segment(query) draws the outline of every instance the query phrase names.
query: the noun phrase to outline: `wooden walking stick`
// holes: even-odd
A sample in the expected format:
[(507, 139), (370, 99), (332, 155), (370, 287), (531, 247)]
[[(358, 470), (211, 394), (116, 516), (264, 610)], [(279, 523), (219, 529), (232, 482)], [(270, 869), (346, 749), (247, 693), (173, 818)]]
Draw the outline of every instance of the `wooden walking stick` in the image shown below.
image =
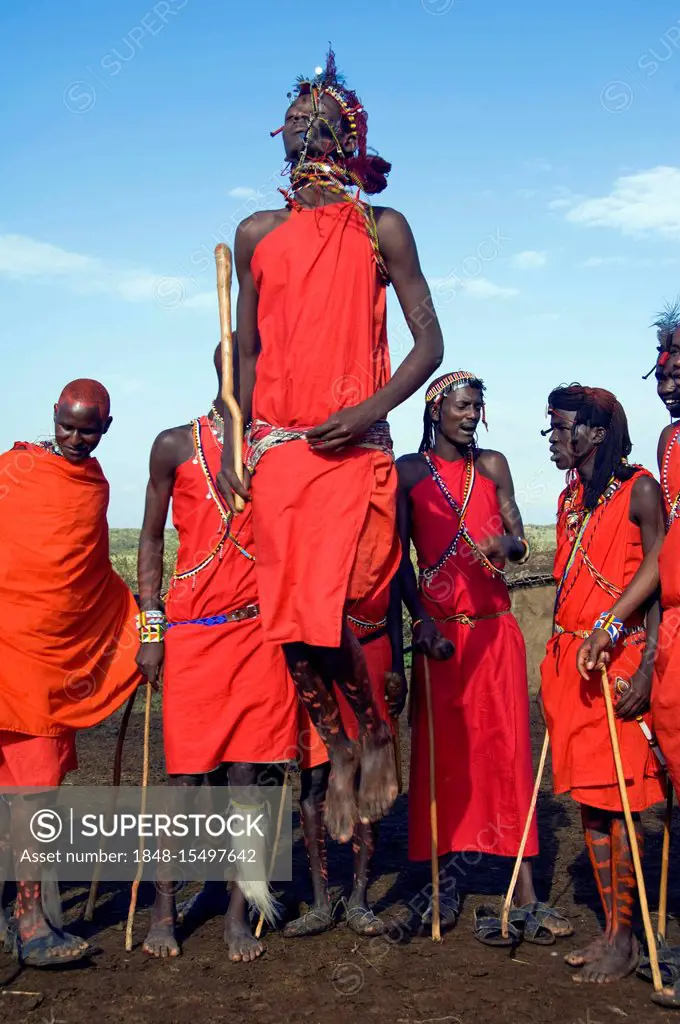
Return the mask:
[[(142, 782), (141, 805), (140, 814), (144, 814), (146, 810), (146, 804), (149, 768), (149, 751), (152, 686), (147, 682), (146, 693)], [(139, 886), (143, 873), (144, 836), (140, 834), (139, 851), (139, 862), (135, 878), (132, 885), (131, 896), (126, 929), (125, 948), (128, 953), (132, 950), (132, 933)]]
[(428, 658), (423, 656), (424, 678), (428, 731), (429, 761), (430, 813), (431, 841), (432, 904), (431, 937), (433, 942), (441, 942), (440, 917), (439, 867), (438, 854), (438, 825), (435, 770), (435, 752), (434, 729), (431, 688)]
[[(113, 796), (111, 808), (111, 814), (115, 813), (122, 772), (122, 758), (123, 748), (130, 719), (138, 691), (137, 687), (133, 692), (126, 705), (119, 729), (115, 751), (112, 782), (113, 790)], [(102, 864), (98, 862), (95, 867), (89, 893), (88, 900), (84, 914), (84, 920), (90, 923), (93, 919)]]
[(658, 918), (658, 936), (665, 941), (667, 925), (667, 905), (671, 833), (673, 802), (673, 788), (669, 777), (667, 777), (667, 792), (662, 853), (662, 863), (660, 883)]
[[(286, 789), (289, 769), (286, 764), (282, 785), (275, 836), (270, 857), (269, 876), (271, 877), (275, 866), (279, 843), (285, 806)], [(259, 940), (263, 927), (265, 918), (263, 913), (261, 913), (255, 931), (255, 938)]]
[[(221, 341), (222, 371), (222, 398), (231, 418), (234, 470), (239, 480), (243, 482), (243, 420), (241, 411), (234, 394), (233, 353), (233, 340), (231, 322), (232, 253), (226, 244), (220, 242), (215, 249), (215, 256), (217, 272), (217, 284)], [(243, 499), (234, 493), (234, 507), (238, 513), (244, 509)]]
[(636, 834), (629, 803), (616, 726), (615, 714), (606, 667), (602, 666), (601, 670), (602, 686), (605, 702), (608, 724), (621, 800), (632, 854), (649, 957), (655, 992), (660, 992), (663, 988), (659, 967), (656, 942), (651, 922), (644, 879)]
[(510, 883), (503, 906), (501, 922), (502, 928), (502, 937), (507, 938), (509, 934), (508, 928), (509, 916), (515, 889), (526, 847), (532, 821), (535, 811), (539, 792), (546, 762), (549, 745), (549, 734), (546, 728), (543, 745), (538, 768), (533, 793), (524, 830)]

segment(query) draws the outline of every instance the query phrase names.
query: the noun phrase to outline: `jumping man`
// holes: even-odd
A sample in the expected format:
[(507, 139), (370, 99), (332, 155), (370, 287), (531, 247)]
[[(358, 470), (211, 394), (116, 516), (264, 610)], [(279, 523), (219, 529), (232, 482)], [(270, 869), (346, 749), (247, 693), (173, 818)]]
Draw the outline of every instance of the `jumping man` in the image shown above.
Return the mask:
[[(237, 319), (241, 360), (241, 401), (245, 423), (250, 421), (246, 484), (240, 484), (233, 471), (232, 453), (225, 448), (221, 480), (225, 494), (252, 498), (258, 581), (265, 638), (282, 645), (300, 696), (329, 751), (331, 768), (325, 814), (331, 836), (349, 842), (356, 820), (367, 824), (384, 816), (397, 794), (390, 730), (381, 719), (371, 695), (365, 660), (346, 624), (347, 603), (387, 589), (400, 561), (396, 528), (396, 474), (386, 416), (425, 382), (442, 360), (442, 336), (409, 226), (401, 214), (389, 208), (373, 208), (358, 198), (357, 189), (373, 195), (385, 189), (390, 164), (366, 151), (366, 112), (338, 74), (331, 51), (324, 71), (313, 80), (300, 80), (281, 129), (292, 181), (284, 209), (256, 213), (239, 226), (234, 249), (239, 288)], [(391, 280), (414, 339), (414, 348), (391, 377), (386, 329), (386, 284)], [(331, 686), (334, 679), (359, 722), (359, 744), (348, 739)], [(361, 764), (358, 794), (355, 781)]]

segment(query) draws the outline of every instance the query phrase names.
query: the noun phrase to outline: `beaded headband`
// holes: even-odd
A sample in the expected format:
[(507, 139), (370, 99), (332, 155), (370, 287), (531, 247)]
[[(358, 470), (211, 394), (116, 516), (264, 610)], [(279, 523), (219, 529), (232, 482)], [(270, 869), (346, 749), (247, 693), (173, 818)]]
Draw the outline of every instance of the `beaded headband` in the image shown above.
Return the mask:
[[(451, 392), (468, 386), (473, 383), (481, 387), (482, 393), (484, 389), (483, 381), (475, 374), (469, 371), (459, 370), (436, 379), (427, 390), (425, 398), (426, 405), (438, 406), (446, 395)], [(486, 404), (482, 402), (482, 421), (488, 430), (486, 418)]]

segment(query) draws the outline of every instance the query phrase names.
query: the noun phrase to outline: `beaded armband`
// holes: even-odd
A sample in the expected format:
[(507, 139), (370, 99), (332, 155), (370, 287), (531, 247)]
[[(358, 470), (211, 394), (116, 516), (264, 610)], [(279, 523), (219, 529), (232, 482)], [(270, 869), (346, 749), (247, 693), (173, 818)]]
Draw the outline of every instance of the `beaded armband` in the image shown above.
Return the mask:
[(623, 630), (623, 622), (610, 613), (604, 613), (596, 620), (593, 629), (601, 629), (607, 632), (610, 638), (611, 644), (613, 647), (618, 640)]
[(158, 643), (163, 640), (167, 625), (165, 616), (163, 612), (158, 610), (150, 610), (152, 611), (141, 612), (136, 618), (136, 622), (140, 644), (151, 643)]

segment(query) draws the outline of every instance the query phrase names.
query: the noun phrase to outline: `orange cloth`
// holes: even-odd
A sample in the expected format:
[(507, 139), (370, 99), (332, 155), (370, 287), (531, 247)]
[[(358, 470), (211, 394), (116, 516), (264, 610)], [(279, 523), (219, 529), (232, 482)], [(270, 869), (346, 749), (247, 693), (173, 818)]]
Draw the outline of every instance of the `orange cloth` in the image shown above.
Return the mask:
[[(644, 558), (639, 527), (630, 521), (630, 498), (636, 477), (621, 484), (610, 498), (596, 508), (586, 527), (572, 567), (560, 586), (582, 518), (578, 518), (582, 493), (580, 484), (571, 509), (567, 489), (562, 493), (558, 506), (556, 559), (554, 573), (558, 586), (555, 621), (566, 632), (556, 635), (548, 642), (546, 656), (541, 666), (543, 703), (550, 732), (555, 793), (569, 792), (576, 802), (609, 811), (622, 811), (599, 671), (592, 674), (588, 683), (581, 679), (576, 667), (576, 655), (583, 638), (574, 635), (575, 631), (590, 631), (598, 617), (613, 605), (615, 596), (628, 586)], [(637, 722), (616, 721), (631, 810), (640, 811), (664, 798), (660, 768)], [(640, 642), (634, 638), (616, 644), (608, 670), (612, 687), (617, 677), (630, 681), (640, 665), (644, 644), (644, 633)], [(625, 624), (629, 629), (641, 625), (639, 615)], [(596, 571), (611, 585), (607, 589), (594, 577)]]
[[(665, 756), (676, 793), (680, 793), (680, 521), (675, 517), (669, 526), (659, 559), (663, 614), (655, 663), (655, 672), (652, 690), (652, 714), (654, 731)], [(680, 491), (680, 424), (671, 434), (662, 461), (662, 485), (666, 515), (670, 515), (672, 505)]]
[(0, 638), (0, 729), (35, 736), (60, 736), (66, 728), (84, 728), (96, 725), (118, 708), (142, 680), (136, 666), (137, 634), (134, 620), (137, 610), (134, 596), (110, 565), (107, 517), (109, 487), (98, 462), (92, 458), (75, 465), (35, 444), (20, 443), (0, 457)]
[(76, 770), (78, 766), (74, 730), (68, 730), (57, 736), (27, 736), (14, 732), (0, 731), (0, 787), (51, 787), (60, 785), (68, 772)]
[[(421, 591), (424, 608), (455, 647), (453, 658), (445, 662), (429, 661), (434, 729), (435, 775), (438, 811), (438, 855), (471, 850), (501, 856), (516, 856), (530, 806), (533, 778), (525, 646), (518, 624), (510, 612), (510, 597), (504, 580), (484, 567), (465, 543), (459, 542), (456, 552)], [(409, 794), (409, 859), (416, 861), (429, 860), (431, 854), (429, 741), (422, 658), (414, 658), (411, 712), (412, 731)], [(421, 569), (435, 566), (456, 535), (460, 521), (431, 474), (411, 490), (412, 534)], [(495, 483), (477, 471), (465, 519), (469, 533), (476, 541), (499, 530), (500, 512)], [(465, 461), (448, 462), (430, 453), (434, 465), (457, 504), (462, 505), (465, 476)], [(535, 820), (531, 827), (526, 853), (527, 857), (539, 853)], [(449, 620), (461, 614), (475, 620), (472, 625)]]
[[(253, 403), (253, 420), (284, 428), (306, 428), (324, 423), (332, 413), (367, 399), (388, 382), (390, 371), (386, 329), (385, 285), (378, 277), (373, 251), (362, 216), (350, 203), (338, 203), (313, 210), (292, 209), (290, 218), (258, 243), (251, 264), (259, 295), (258, 322), (261, 345)], [(337, 455), (321, 454), (299, 439), (268, 450), (259, 461), (252, 483), (253, 525), (258, 556), (257, 571), (266, 639), (279, 643), (300, 641), (319, 646), (339, 647), (345, 600), (377, 595), (388, 586), (399, 565), (399, 544), (396, 532), (396, 471), (391, 457), (377, 450), (354, 448)]]
[[(213, 770), (223, 762), (265, 763), (295, 760), (297, 745), (295, 718), (296, 694), (280, 647), (264, 642), (261, 620), (257, 617), (221, 624), (187, 624), (171, 626), (166, 635), (163, 696), (164, 738), (167, 771), (171, 774), (199, 774)], [(208, 618), (258, 603), (253, 550), (251, 506), (231, 520), (229, 536), (206, 566), (193, 576), (191, 572), (208, 558), (226, 534), (229, 514), (214, 484), (222, 456), (206, 417), (200, 417), (200, 451), (177, 468), (173, 490), (173, 520), (179, 534), (178, 562), (165, 607), (169, 623)]]
[[(362, 650), (366, 660), (373, 698), (381, 716), (394, 731), (394, 722), (389, 715), (385, 694), (385, 676), (392, 668), (392, 649), (389, 637), (385, 631), (389, 594), (384, 592), (377, 600), (371, 598), (353, 604), (348, 619), (350, 627), (356, 636), (362, 640)], [(302, 770), (315, 767), (329, 760), (327, 749), (303, 705), (298, 703), (299, 765)], [(335, 691), (344, 729), (349, 738), (354, 740), (358, 739), (358, 724), (355, 716), (342, 693), (336, 686)]]

